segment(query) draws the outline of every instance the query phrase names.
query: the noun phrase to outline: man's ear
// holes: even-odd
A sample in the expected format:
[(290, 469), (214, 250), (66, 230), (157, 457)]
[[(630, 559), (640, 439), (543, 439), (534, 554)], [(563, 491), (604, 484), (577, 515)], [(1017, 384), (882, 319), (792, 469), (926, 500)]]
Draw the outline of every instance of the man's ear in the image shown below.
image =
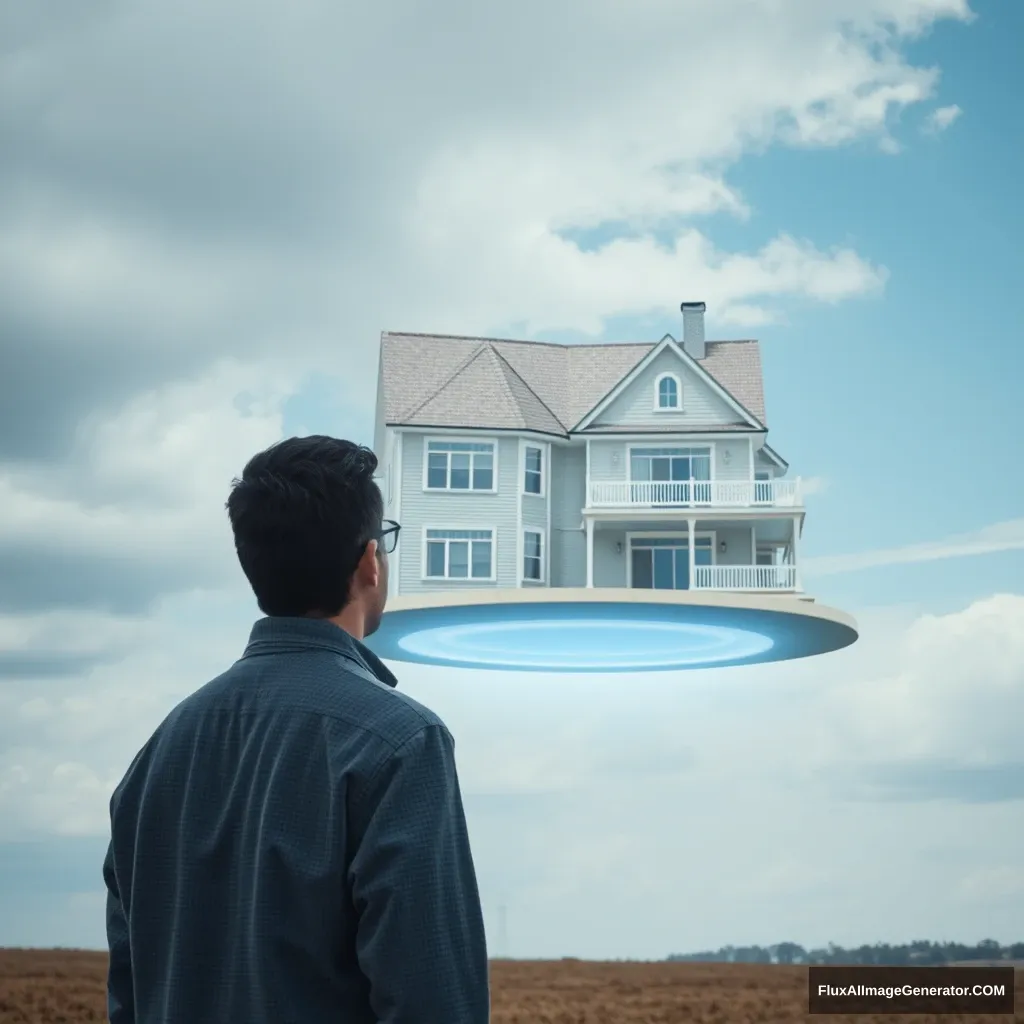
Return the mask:
[(356, 576), (361, 584), (368, 588), (374, 588), (378, 585), (381, 568), (378, 556), (379, 546), (377, 540), (371, 540), (367, 544), (356, 568)]

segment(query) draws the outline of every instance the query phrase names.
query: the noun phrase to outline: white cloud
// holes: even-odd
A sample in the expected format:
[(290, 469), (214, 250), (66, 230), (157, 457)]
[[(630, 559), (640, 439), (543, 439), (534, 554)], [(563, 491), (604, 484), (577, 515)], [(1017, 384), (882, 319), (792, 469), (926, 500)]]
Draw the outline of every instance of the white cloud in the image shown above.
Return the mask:
[(1021, 757), (1018, 722), (1024, 721), (1024, 595), (998, 594), (948, 615), (922, 615), (909, 627), (885, 660), (880, 659), (873, 677), (849, 680), (835, 688), (828, 698), (842, 730), (848, 758), (866, 757), (883, 762), (922, 760), (970, 768), (1024, 761)]
[[(235, 570), (224, 504), (230, 484), (252, 454), (281, 437), (283, 401), (298, 383), (290, 367), (267, 362), (243, 363), (231, 360), (214, 365), (202, 379), (171, 383), (135, 397), (113, 413), (95, 414), (79, 424), (71, 463), (50, 468), (30, 464), (0, 470), (0, 549), (37, 553), (51, 568), (70, 565), (79, 576), (91, 574), (95, 603), (103, 607), (105, 588), (117, 586), (118, 578), (137, 580), (139, 601), (164, 591), (218, 583)], [(45, 591), (56, 606), (72, 598), (68, 585), (82, 582), (41, 575), (30, 568), (21, 580), (11, 574), (1, 589), (8, 605), (19, 597), (28, 602), (30, 589)], [(88, 591), (70, 603), (91, 603)], [(16, 627), (0, 623), (0, 634)]]
[(937, 108), (929, 113), (924, 122), (925, 132), (936, 134), (943, 132), (959, 119), (963, 112), (959, 105), (954, 104)]
[[(830, 302), (878, 288), (885, 272), (854, 251), (778, 236), (754, 252), (722, 253), (687, 220), (714, 212), (746, 217), (750, 207), (727, 177), (741, 156), (773, 145), (838, 146), (863, 137), (887, 141), (895, 113), (932, 97), (939, 72), (910, 63), (902, 44), (940, 19), (969, 19), (966, 0), (794, 0), (772, 5), (677, 3), (543, 5), (497, 4), (463, 22), (458, 2), (427, 25), (415, 7), (359, 10), (302, 0), (285, 14), (272, 5), (221, 5), (137, 5), (129, 16), (109, 8), (79, 34), (41, 32), (33, 48), (8, 57), (4, 87), (10, 110), (37, 111), (46, 95), (62, 99), (23, 125), (25, 164), (39, 160), (36, 174), (8, 182), (7, 203), (0, 203), (0, 268), (19, 309), (43, 306), (68, 343), (88, 327), (99, 338), (132, 338), (180, 355), (266, 353), (285, 344), (302, 360), (329, 360), (342, 346), (372, 365), (372, 341), (382, 327), (476, 331), (530, 318), (533, 326), (597, 330), (610, 315), (664, 309), (683, 281), (728, 323), (768, 322), (778, 296), (799, 295)], [(625, 223), (636, 236), (583, 254), (561, 231)], [(647, 236), (657, 226), (672, 240), (663, 247)], [(160, 55), (139, 43), (154, 37), (165, 41)], [(229, 56), (218, 42), (227, 35), (236, 41)], [(187, 83), (179, 75), (185, 52), (190, 71)]]
[(829, 482), (827, 478), (820, 476), (800, 477), (800, 484), (803, 497), (811, 497), (823, 493), (827, 490)]
[(803, 566), (808, 575), (816, 577), (887, 566), (928, 562), (950, 558), (974, 556), (1009, 551), (1024, 550), (1024, 519), (1015, 519), (992, 524), (970, 532), (953, 535), (938, 541), (922, 542), (889, 549), (874, 549), (859, 553), (812, 557), (804, 560)]

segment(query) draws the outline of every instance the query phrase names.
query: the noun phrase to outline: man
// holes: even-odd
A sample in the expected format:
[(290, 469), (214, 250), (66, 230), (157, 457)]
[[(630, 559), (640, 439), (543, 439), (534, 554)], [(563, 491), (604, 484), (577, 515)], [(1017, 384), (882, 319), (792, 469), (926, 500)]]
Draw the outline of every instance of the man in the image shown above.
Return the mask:
[(319, 436), (286, 440), (252, 458), (226, 502), (238, 557), (265, 617), (257, 621), (240, 661), (174, 708), (136, 757), (111, 799), (111, 840), (103, 871), (108, 893), (108, 1011), (111, 1024), (485, 1024), (489, 1019), (488, 966), (479, 898), (449, 733), (438, 716), (395, 690), (396, 677), (360, 642), (381, 624), (388, 586), (388, 553), (397, 541), (399, 525), (384, 521), (374, 453), (350, 442)]

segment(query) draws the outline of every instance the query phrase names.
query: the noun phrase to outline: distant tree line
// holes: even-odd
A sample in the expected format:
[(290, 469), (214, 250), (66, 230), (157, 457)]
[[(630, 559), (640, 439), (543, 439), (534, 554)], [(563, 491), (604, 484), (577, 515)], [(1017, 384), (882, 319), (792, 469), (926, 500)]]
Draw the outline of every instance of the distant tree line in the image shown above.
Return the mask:
[(987, 938), (974, 945), (949, 942), (914, 941), (908, 944), (877, 943), (849, 949), (830, 943), (827, 948), (806, 949), (797, 943), (785, 942), (770, 946), (727, 946), (714, 951), (670, 955), (666, 960), (676, 962), (749, 963), (804, 965), (832, 964), (855, 965), (934, 965), (970, 961), (1024, 960), (1024, 941), (1004, 946)]

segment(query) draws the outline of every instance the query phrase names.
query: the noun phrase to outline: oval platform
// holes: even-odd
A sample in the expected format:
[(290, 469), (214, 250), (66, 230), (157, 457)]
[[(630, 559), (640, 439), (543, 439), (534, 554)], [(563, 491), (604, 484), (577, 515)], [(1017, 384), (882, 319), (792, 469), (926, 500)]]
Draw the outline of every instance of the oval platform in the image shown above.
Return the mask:
[(845, 613), (790, 595), (604, 588), (522, 588), (437, 591), (391, 598), (379, 629), (364, 642), (383, 660), (467, 669), (563, 672), (611, 672), (672, 671), (744, 665), (802, 658), (836, 651), (854, 643), (859, 635), (854, 620)]

